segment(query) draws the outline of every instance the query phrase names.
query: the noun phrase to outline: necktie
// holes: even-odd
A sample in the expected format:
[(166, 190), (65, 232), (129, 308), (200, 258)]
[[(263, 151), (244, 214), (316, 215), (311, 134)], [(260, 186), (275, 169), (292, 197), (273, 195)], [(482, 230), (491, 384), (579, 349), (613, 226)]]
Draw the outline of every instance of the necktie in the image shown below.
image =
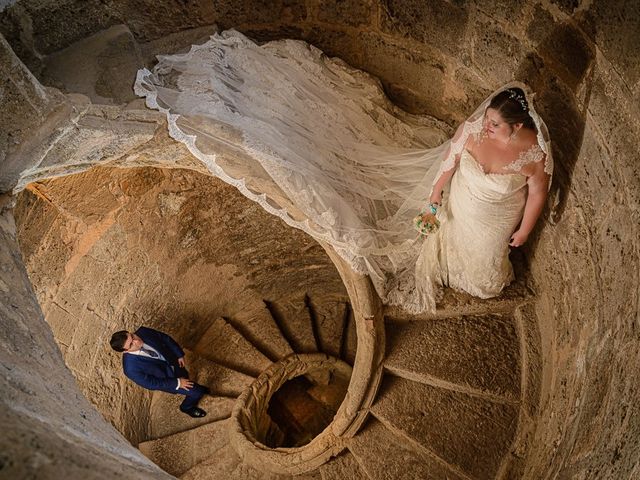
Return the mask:
[(142, 351), (147, 354), (153, 358), (157, 358), (159, 357), (158, 353), (153, 350), (149, 349), (142, 347), (144, 348), (141, 348)]

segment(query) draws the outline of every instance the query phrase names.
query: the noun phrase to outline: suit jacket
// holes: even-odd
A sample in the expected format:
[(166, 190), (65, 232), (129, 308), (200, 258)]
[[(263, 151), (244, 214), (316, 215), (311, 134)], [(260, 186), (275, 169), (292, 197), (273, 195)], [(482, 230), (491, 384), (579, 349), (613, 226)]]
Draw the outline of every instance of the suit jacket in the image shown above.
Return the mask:
[(172, 337), (162, 332), (146, 327), (140, 327), (135, 333), (147, 344), (163, 355), (166, 361), (141, 355), (123, 353), (123, 368), (125, 375), (137, 384), (149, 390), (160, 390), (170, 393), (177, 393), (177, 378), (184, 375), (185, 371), (179, 367), (177, 360), (184, 356), (184, 352)]

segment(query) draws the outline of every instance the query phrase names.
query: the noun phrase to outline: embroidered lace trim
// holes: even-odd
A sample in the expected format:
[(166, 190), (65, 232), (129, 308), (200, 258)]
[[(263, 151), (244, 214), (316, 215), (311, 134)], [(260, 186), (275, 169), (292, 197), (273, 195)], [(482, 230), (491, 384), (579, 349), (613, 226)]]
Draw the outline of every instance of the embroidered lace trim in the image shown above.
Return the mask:
[[(540, 146), (536, 143), (529, 148), (520, 152), (520, 153), (516, 160), (506, 166), (505, 170), (520, 172), (525, 165), (535, 162), (538, 162), (544, 159), (545, 155), (543, 151)], [(545, 173), (547, 169), (545, 164)]]

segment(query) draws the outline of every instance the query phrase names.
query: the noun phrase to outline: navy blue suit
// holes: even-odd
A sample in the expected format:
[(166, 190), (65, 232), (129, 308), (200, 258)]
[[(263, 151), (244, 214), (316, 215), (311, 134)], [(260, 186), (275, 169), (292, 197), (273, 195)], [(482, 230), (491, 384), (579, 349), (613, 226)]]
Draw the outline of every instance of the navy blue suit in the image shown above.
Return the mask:
[(134, 333), (142, 339), (145, 344), (151, 346), (164, 357), (166, 361), (157, 358), (153, 358), (143, 355), (123, 353), (123, 369), (126, 376), (137, 384), (149, 390), (160, 390), (168, 393), (186, 395), (180, 407), (181, 411), (187, 411), (197, 406), (199, 400), (208, 390), (207, 388), (195, 383), (189, 391), (183, 388), (176, 389), (179, 377), (188, 378), (187, 370), (179, 366), (178, 359), (184, 357), (184, 353), (180, 346), (168, 334), (146, 327), (141, 327)]

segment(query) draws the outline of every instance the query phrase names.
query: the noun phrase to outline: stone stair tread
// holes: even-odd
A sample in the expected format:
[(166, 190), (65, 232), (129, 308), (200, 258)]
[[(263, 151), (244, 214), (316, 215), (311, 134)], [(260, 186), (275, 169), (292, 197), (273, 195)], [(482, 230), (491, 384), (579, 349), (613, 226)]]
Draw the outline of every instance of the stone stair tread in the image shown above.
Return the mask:
[(256, 378), (218, 364), (209, 360), (190, 351), (186, 351), (186, 359), (187, 369), (195, 371), (195, 376), (191, 375), (197, 383), (208, 387), (211, 391), (212, 395), (236, 397), (240, 395)]
[(320, 473), (317, 471), (294, 476), (286, 474), (277, 474), (269, 472), (263, 469), (259, 471), (247, 464), (243, 463), (231, 444), (227, 444), (214, 453), (212, 458), (205, 460), (191, 468), (180, 477), (183, 480), (297, 480), (321, 480)]
[(178, 476), (184, 473), (194, 466), (211, 457), (218, 450), (228, 444), (228, 427), (230, 419), (213, 422), (182, 432), (158, 439), (141, 443), (138, 447), (143, 454), (165, 471), (173, 475)]
[(216, 363), (246, 374), (257, 377), (260, 373), (270, 366), (272, 361), (259, 351), (230, 324), (222, 318), (217, 318), (194, 347), (194, 352)]
[(388, 305), (384, 306), (384, 317), (395, 322), (438, 319), (468, 315), (491, 313), (507, 313), (512, 311), (518, 306), (526, 302), (530, 295), (526, 288), (507, 287), (498, 297), (486, 299), (478, 298), (464, 292), (460, 292), (445, 288), (445, 293), (442, 301), (436, 305), (436, 311), (416, 314), (407, 312), (398, 306)]
[(250, 310), (243, 310), (233, 315), (228, 321), (238, 330), (257, 348), (273, 361), (279, 360), (294, 352), (277, 325), (266, 306), (262, 305), (261, 308)]
[(499, 296), (487, 299), (475, 297), (465, 292), (457, 291), (450, 288), (445, 288), (443, 297), (437, 304), (435, 313), (427, 312), (419, 314), (410, 314), (398, 306), (384, 306), (384, 317), (398, 322), (405, 321), (454, 317), (464, 315), (470, 315), (487, 313), (510, 312), (530, 298), (531, 293), (526, 284), (526, 261), (520, 252), (512, 252), (510, 256), (515, 272), (516, 280), (502, 291)]
[(210, 458), (194, 466), (179, 477), (183, 480), (232, 480), (231, 476), (237, 467), (241, 462), (240, 458), (229, 443), (221, 448)]
[(346, 325), (348, 312), (348, 304), (343, 300), (341, 301), (314, 296), (310, 300), (310, 308), (315, 322), (320, 350), (322, 352), (339, 358), (342, 340)]
[(380, 422), (374, 418), (369, 418), (365, 426), (348, 444), (349, 450), (366, 475), (358, 478), (367, 478), (373, 480), (416, 480), (420, 479), (441, 480), (466, 480), (467, 477), (456, 472), (455, 466), (449, 466), (435, 457), (412, 447), (410, 442), (388, 429)]
[(319, 470), (322, 480), (341, 480), (345, 479), (354, 480), (369, 480), (369, 476), (365, 472), (359, 464), (355, 457), (349, 451), (345, 451), (320, 467)]
[(458, 391), (448, 390), (390, 375), (385, 375), (378, 396), (370, 411), (390, 429), (412, 440), (418, 446), (434, 454), (448, 464), (457, 466), (459, 470), (474, 478), (494, 478), (504, 458), (508, 454), (517, 430), (519, 410), (519, 405), (509, 402), (501, 402)]
[(230, 417), (235, 402), (235, 398), (205, 395), (199, 402), (199, 406), (207, 412), (207, 416), (203, 418), (193, 418), (179, 411), (179, 406), (185, 397), (179, 394), (174, 395), (159, 391), (153, 393), (150, 410), (150, 438), (156, 439), (191, 429), (206, 424)]
[(520, 397), (521, 382), (520, 375), (520, 344), (517, 333), (515, 321), (512, 315), (488, 314), (434, 320), (387, 324), (386, 332), (387, 340), (387, 355), (384, 363), (385, 367), (397, 375), (417, 381), (434, 384), (441, 382), (457, 385), (517, 401)]
[(282, 299), (269, 303), (269, 309), (277, 322), (284, 336), (296, 353), (314, 353), (319, 351), (314, 332), (313, 320), (305, 301), (305, 296), (298, 296)]
[(230, 480), (291, 480), (295, 479), (304, 480), (311, 480), (311, 478), (304, 475), (293, 477), (292, 475), (278, 474), (271, 473), (264, 470), (259, 471), (248, 465), (240, 463), (232, 473), (231, 472)]
[[(258, 471), (248, 465), (244, 464), (232, 446), (229, 443), (216, 452), (213, 457), (196, 465), (179, 477), (184, 480), (291, 480), (295, 478), (290, 475), (284, 475), (274, 474), (264, 470)], [(303, 475), (294, 477), (300, 480), (307, 480), (307, 476)]]

